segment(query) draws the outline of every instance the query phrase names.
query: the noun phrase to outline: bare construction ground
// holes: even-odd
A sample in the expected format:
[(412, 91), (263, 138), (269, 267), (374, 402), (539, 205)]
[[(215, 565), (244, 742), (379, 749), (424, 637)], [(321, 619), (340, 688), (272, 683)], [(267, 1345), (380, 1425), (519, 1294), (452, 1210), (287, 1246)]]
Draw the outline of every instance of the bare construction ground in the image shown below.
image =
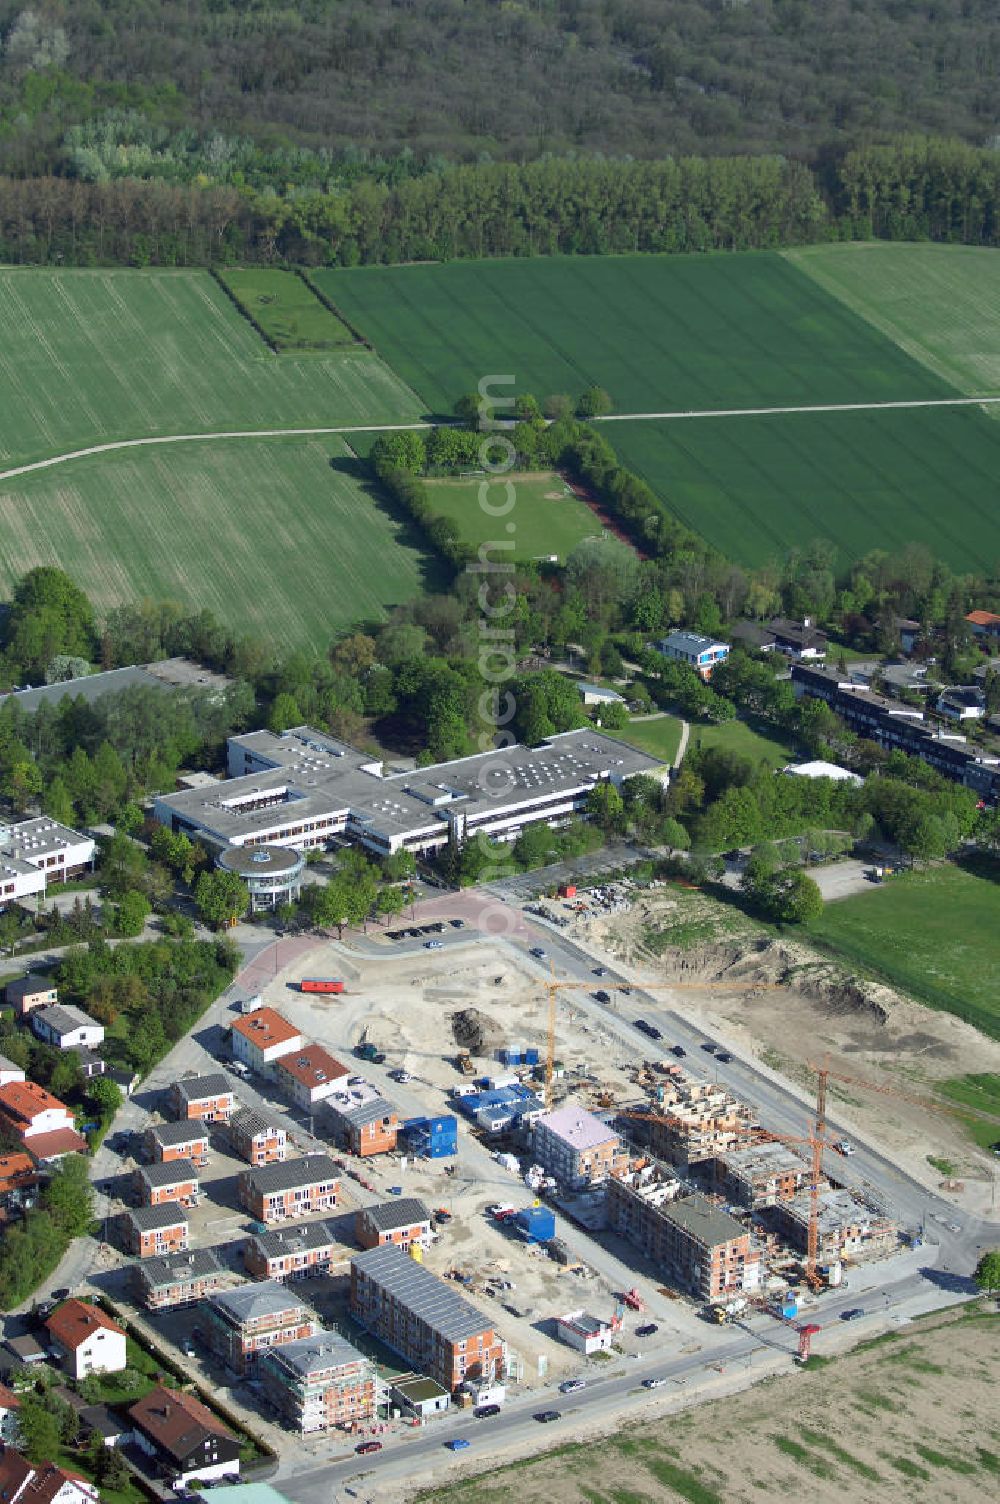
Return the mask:
[(885, 1504), (969, 1504), (995, 1494), (1000, 1473), (1000, 1432), (996, 1420), (994, 1392), (998, 1316), (978, 1304), (916, 1322), (815, 1369), (793, 1373), (747, 1392), (701, 1405), (695, 1412), (675, 1413), (682, 1400), (652, 1400), (650, 1418), (591, 1444), (564, 1446), (535, 1460), (519, 1463), (419, 1496), (420, 1504), (494, 1504), (512, 1495), (559, 1504), (624, 1504), (684, 1500), (692, 1504), (747, 1504), (762, 1499), (810, 1500), (814, 1504), (839, 1504), (864, 1497)]
[[(582, 915), (574, 921), (573, 937), (635, 969), (636, 976), (678, 983), (672, 1003), (711, 1033), (809, 1090), (814, 1079), (807, 1062), (826, 1058), (834, 1072), (882, 1086), (884, 1094), (831, 1080), (830, 1093), (839, 1118), (855, 1122), (859, 1133), (881, 1140), (888, 1152), (914, 1176), (943, 1189), (968, 1210), (985, 1211), (990, 1206), (994, 1160), (971, 1143), (963, 1122), (943, 1105), (932, 1114), (925, 1105), (938, 1082), (966, 1073), (1000, 1072), (1000, 1045), (954, 1017), (906, 999), (886, 986), (863, 980), (797, 942), (773, 938), (737, 911), (696, 890), (673, 885), (641, 893), (627, 911), (604, 917)], [(947, 1182), (930, 1160), (953, 1166)]]

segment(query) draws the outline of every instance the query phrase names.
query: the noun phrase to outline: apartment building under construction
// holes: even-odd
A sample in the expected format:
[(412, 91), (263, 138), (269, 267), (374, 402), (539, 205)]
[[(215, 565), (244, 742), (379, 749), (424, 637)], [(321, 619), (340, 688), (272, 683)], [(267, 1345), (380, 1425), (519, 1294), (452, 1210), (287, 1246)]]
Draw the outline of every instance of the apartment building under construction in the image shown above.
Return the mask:
[(684, 1170), (722, 1158), (733, 1150), (746, 1145), (759, 1125), (755, 1109), (739, 1100), (721, 1084), (696, 1081), (678, 1073), (658, 1087), (656, 1104), (639, 1110), (631, 1119), (633, 1130), (649, 1143), (652, 1153), (659, 1159)]
[[(734, 1149), (719, 1159), (716, 1165), (716, 1186), (729, 1201), (754, 1209), (772, 1206), (788, 1201), (809, 1188), (811, 1175), (810, 1166), (803, 1156), (784, 1144), (776, 1142), (761, 1142)], [(822, 1180), (821, 1189), (828, 1189), (828, 1181)]]
[[(895, 1243), (898, 1228), (885, 1212), (845, 1189), (827, 1188), (820, 1193), (818, 1217), (818, 1255), (822, 1261), (871, 1257), (890, 1251)], [(778, 1206), (775, 1214), (778, 1231), (794, 1248), (806, 1250), (811, 1199), (807, 1191)]]
[(756, 1289), (761, 1281), (762, 1255), (752, 1244), (750, 1230), (703, 1195), (686, 1193), (686, 1188), (669, 1166), (653, 1163), (629, 1174), (608, 1180), (608, 1224), (664, 1269), (670, 1279), (696, 1297), (711, 1301)]

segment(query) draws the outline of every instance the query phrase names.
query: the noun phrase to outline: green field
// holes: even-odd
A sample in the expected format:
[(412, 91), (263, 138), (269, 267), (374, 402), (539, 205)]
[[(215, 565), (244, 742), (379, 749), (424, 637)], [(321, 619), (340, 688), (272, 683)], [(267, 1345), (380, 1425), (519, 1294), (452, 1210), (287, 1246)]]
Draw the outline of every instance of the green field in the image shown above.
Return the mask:
[(485, 496), (486, 504), (494, 508), (506, 507), (511, 494), (502, 488), (508, 481), (514, 488), (514, 505), (500, 517), (490, 515), (480, 504), (480, 488), (484, 477), (427, 480), (425, 485), (435, 512), (453, 519), (460, 528), (463, 541), (478, 549), (481, 543), (511, 538), (515, 549), (503, 556), (519, 563), (556, 554), (561, 563), (581, 540), (601, 534), (603, 526), (586, 504), (573, 495), (561, 477), (551, 471), (527, 475), (514, 473), (491, 485)]
[(627, 727), (611, 734), (672, 766), (675, 761), (681, 737), (682, 720), (670, 715), (664, 715), (653, 720), (631, 721)]
[(770, 727), (758, 729), (742, 720), (734, 720), (718, 725), (692, 725), (689, 743), (689, 750), (722, 748), (757, 762), (764, 762), (776, 768), (795, 760), (799, 754), (794, 743), (776, 733)]
[[(890, 320), (882, 333), (867, 316), (866, 269), (883, 261), (865, 246), (804, 251), (801, 265), (779, 254), (538, 259), (318, 272), (316, 281), (434, 411), (443, 411), (487, 374), (510, 373), (521, 391), (575, 393), (591, 381), (609, 389), (619, 414), (949, 398), (969, 388), (959, 352), (968, 347), (982, 271), (988, 266), (988, 307), (1000, 306), (1000, 254), (948, 248), (889, 247), (884, 282), (892, 284), (893, 255), (926, 251), (925, 263), (949, 269), (941, 294), (928, 302), (928, 340), (947, 327), (948, 289), (961, 288), (961, 331), (952, 334), (952, 363), (929, 363), (922, 348), (904, 349), (908, 329)], [(604, 430), (627, 464), (644, 476), (677, 515), (735, 560), (756, 566), (818, 536), (837, 542), (842, 564), (870, 549), (921, 541), (956, 568), (970, 569), (1000, 554), (1000, 429), (975, 408), (613, 422)], [(1000, 369), (1000, 316), (989, 316), (974, 346), (984, 370)], [(918, 290), (909, 309), (909, 324), (919, 328), (923, 309)], [(844, 274), (820, 283), (819, 274), (831, 263)]]
[(974, 408), (959, 408), (710, 419), (685, 422), (625, 422), (609, 425), (608, 432), (624, 463), (642, 475), (684, 522), (730, 557), (757, 566), (815, 538), (828, 538), (839, 547), (841, 564), (874, 548), (897, 549), (910, 542), (924, 542), (933, 554), (960, 570), (973, 570), (1000, 556), (1000, 425)]
[(786, 257), (824, 289), (855, 311), (915, 359), (962, 392), (972, 395), (1000, 395), (1000, 255), (990, 248), (873, 242), (863, 245), (814, 247), (786, 252)]
[(0, 468), (114, 440), (177, 433), (402, 421), (419, 414), (415, 396), (374, 354), (356, 350), (328, 356), (275, 356), (207, 272), (0, 270)]
[(894, 878), (872, 892), (827, 905), (821, 918), (809, 927), (812, 937), (853, 965), (865, 968), (930, 1005), (955, 1014), (1000, 1039), (1000, 871), (979, 875), (962, 867), (944, 865)]
[(284, 645), (325, 648), (336, 631), (360, 619), (383, 619), (388, 608), (440, 583), (410, 524), (371, 495), (358, 464), (336, 437), (287, 439), (213, 440), (119, 451), (21, 477), (0, 488), (0, 596), (18, 575), (35, 564), (52, 563), (66, 569), (100, 607), (143, 598), (176, 600), (195, 610), (205, 606), (230, 626)]
[(280, 352), (324, 352), (357, 345), (356, 337), (336, 314), (322, 302), (313, 289), (296, 273), (280, 269), (255, 267), (251, 268), (229, 268), (218, 275), (240, 305)]
[(316, 272), (314, 281), (432, 409), (443, 412), (485, 375), (511, 373), (520, 391), (576, 393), (593, 381), (608, 389), (620, 413), (936, 397), (950, 394), (949, 388), (777, 253), (748, 253), (739, 255), (539, 258)]

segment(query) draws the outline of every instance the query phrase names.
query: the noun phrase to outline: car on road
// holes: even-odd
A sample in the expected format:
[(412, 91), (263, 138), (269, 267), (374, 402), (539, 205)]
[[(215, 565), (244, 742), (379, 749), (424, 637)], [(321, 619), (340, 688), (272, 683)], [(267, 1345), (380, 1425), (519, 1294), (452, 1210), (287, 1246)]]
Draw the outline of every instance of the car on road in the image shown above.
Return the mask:
[(195, 1358), (197, 1355), (197, 1350), (193, 1340), (190, 1336), (182, 1340), (180, 1344), (181, 1351), (186, 1358)]
[(662, 1038), (662, 1031), (654, 1025), (643, 1019), (638, 1019), (634, 1021), (633, 1027), (654, 1040), (658, 1040)]
[(56, 1288), (50, 1292), (50, 1298), (54, 1301), (67, 1300), (70, 1296), (71, 1292), (68, 1287)]
[(636, 1327), (636, 1335), (641, 1336), (650, 1336), (658, 1333), (658, 1325), (655, 1323), (646, 1323)]
[(611, 1002), (610, 994), (606, 990), (600, 989), (593, 994), (595, 1000), (603, 1004), (607, 1004)]
[(355, 1453), (363, 1455), (381, 1451), (383, 1447), (383, 1443), (376, 1440), (369, 1440), (359, 1443), (355, 1448)]
[(390, 1079), (399, 1084), (406, 1084), (412, 1080), (411, 1074), (403, 1068), (395, 1068), (388, 1073)]
[(545, 949), (541, 947), (531, 947), (530, 954), (536, 958), (543, 958), (547, 955)]
[(648, 1390), (655, 1390), (665, 1385), (669, 1381), (663, 1376), (659, 1377), (650, 1377), (643, 1380), (641, 1385)]
[(429, 949), (438, 949), (443, 948), (443, 942), (436, 939), (425, 941), (424, 948)]
[(725, 1051), (721, 1051), (716, 1053), (716, 1058), (719, 1063), (727, 1064), (732, 1062), (732, 1055)]
[(842, 1139), (834, 1143), (834, 1147), (841, 1155), (850, 1156), (855, 1153), (854, 1147), (847, 1139)]
[(501, 1405), (498, 1403), (490, 1403), (478, 1406), (473, 1411), (475, 1418), (486, 1418), (501, 1414)]
[[(453, 918), (448, 921), (451, 927), (457, 929), (464, 927), (464, 920), (457, 918)], [(465, 1444), (468, 1445), (467, 1441)]]
[(561, 1419), (561, 1411), (554, 1409), (548, 1409), (534, 1413), (534, 1419), (540, 1423), (550, 1423)]
[(229, 1068), (233, 1074), (244, 1080), (248, 1078), (251, 1074), (250, 1069), (244, 1062), (236, 1060), (230, 1063)]
[(712, 1041), (704, 1041), (701, 1045), (701, 1049), (706, 1052), (714, 1055), (717, 1047)]
[(684, 1047), (678, 1044), (672, 1046), (670, 1051), (676, 1058), (685, 1058), (687, 1053)]
[(841, 1321), (853, 1321), (865, 1317), (865, 1310), (860, 1307), (855, 1307), (844, 1310), (841, 1314)]
[(582, 1379), (577, 1378), (573, 1379), (568, 1379), (559, 1385), (559, 1392), (563, 1394), (570, 1394), (578, 1392), (586, 1388), (586, 1381)]
[(471, 1442), (465, 1438), (458, 1437), (447, 1440), (444, 1444), (447, 1448), (455, 1452), (467, 1449), (471, 1446)]
[(593, 969), (593, 976), (602, 977), (607, 974), (607, 968), (603, 966), (598, 966)]

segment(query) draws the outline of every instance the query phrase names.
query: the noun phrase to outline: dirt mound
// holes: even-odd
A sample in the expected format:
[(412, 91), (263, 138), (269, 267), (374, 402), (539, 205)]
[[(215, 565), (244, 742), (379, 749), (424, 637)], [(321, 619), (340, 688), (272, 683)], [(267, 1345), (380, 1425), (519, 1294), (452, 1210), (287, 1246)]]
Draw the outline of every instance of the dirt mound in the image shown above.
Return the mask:
[(891, 989), (852, 975), (842, 967), (817, 957), (814, 953), (787, 941), (763, 936), (751, 941), (708, 944), (693, 952), (665, 950), (660, 959), (668, 978), (674, 975), (679, 980), (702, 980), (707, 984), (745, 984), (748, 993), (775, 988), (790, 988), (836, 1013), (863, 1013), (869, 1022), (885, 1026), (896, 998)]
[(472, 1007), (454, 1012), (449, 1016), (455, 1041), (458, 1047), (477, 1055), (493, 1054), (504, 1038), (503, 1032), (495, 1022), (476, 1008)]

